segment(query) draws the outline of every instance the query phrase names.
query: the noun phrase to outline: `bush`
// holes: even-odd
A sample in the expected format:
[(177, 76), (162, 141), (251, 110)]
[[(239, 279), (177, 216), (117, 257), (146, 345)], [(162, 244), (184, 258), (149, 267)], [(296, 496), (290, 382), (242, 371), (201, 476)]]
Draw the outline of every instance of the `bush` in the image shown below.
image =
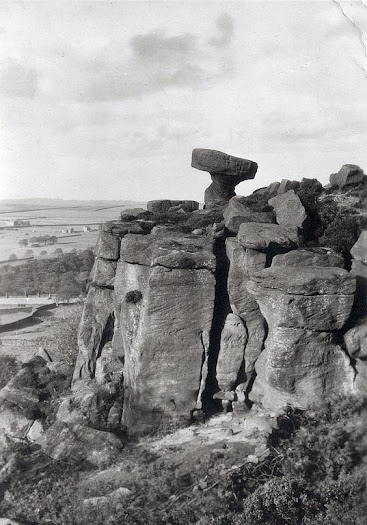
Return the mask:
[(136, 304), (141, 301), (143, 297), (142, 293), (138, 290), (135, 290), (128, 292), (125, 297), (125, 302), (128, 303)]

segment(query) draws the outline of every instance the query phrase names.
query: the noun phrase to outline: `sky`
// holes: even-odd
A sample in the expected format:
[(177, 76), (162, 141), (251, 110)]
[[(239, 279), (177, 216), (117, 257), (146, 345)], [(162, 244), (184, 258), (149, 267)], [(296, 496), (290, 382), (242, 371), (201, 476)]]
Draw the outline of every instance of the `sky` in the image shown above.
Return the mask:
[(316, 177), (324, 184), (345, 163), (357, 164), (367, 172), (367, 0), (282, 0), (230, 1), (174, 0), (158, 1), (2, 0), (0, 4), (0, 166), (1, 179), (0, 198), (36, 198), (147, 200), (162, 198), (203, 200), (203, 191), (211, 183), (209, 174), (191, 168), (191, 151), (197, 147), (216, 149), (258, 162), (256, 179), (238, 184), (236, 193), (245, 195), (276, 180)]

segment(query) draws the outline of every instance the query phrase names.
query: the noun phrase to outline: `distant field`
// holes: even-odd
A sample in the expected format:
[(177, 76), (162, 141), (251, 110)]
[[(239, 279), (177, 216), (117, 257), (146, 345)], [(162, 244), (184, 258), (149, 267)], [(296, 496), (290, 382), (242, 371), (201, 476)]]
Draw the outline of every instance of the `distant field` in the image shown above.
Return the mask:
[[(24, 259), (28, 250), (32, 250), (34, 256), (38, 257), (42, 252), (47, 251), (46, 257), (52, 255), (58, 247), (65, 253), (70, 253), (73, 249), (82, 250), (95, 245), (98, 234), (99, 224), (109, 220), (118, 219), (121, 210), (130, 207), (145, 206), (141, 203), (120, 203), (104, 201), (92, 201), (88, 202), (66, 201), (60, 205), (60, 201), (47, 201), (15, 200), (13, 201), (0, 201), (0, 227), (5, 225), (3, 221), (19, 219), (30, 221), (31, 225), (6, 229), (0, 229), (0, 262), (8, 260), (11, 254), (15, 254), (18, 259)], [(57, 244), (36, 247), (19, 245), (19, 240), (44, 235), (55, 235), (58, 239)], [(62, 231), (68, 228), (74, 228), (74, 233), (66, 233)], [(89, 226), (91, 231), (83, 232), (83, 226)]]

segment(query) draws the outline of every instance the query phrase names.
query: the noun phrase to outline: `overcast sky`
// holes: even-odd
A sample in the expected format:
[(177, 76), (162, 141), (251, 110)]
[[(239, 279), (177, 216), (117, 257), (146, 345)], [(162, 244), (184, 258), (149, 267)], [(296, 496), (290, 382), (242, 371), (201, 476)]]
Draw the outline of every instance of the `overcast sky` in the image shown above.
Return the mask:
[(237, 194), (247, 194), (276, 180), (315, 177), (324, 182), (345, 163), (358, 164), (367, 171), (367, 0), (342, 1), (330, 0), (224, 1), (99, 1), (65, 0), (30, 1), (2, 0), (0, 4), (0, 118), (1, 198), (47, 197), (85, 199), (123, 199), (191, 198), (202, 201), (204, 188), (210, 183), (210, 175), (190, 168), (193, 147), (213, 148), (256, 161), (259, 165), (256, 179), (237, 186)]

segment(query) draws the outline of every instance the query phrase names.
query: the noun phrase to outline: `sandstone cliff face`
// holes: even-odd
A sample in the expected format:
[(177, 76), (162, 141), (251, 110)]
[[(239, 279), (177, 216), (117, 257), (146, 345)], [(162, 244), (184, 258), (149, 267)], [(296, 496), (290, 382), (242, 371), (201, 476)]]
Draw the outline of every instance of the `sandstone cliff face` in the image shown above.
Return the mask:
[(205, 242), (193, 244), (189, 240), (170, 241), (150, 240), (149, 248), (150, 254), (143, 261), (139, 245), (127, 239), (130, 249), (122, 248), (124, 261), (119, 261), (116, 277), (116, 295), (124, 298), (121, 306), (119, 328), (122, 338), (125, 358), (124, 375), (125, 398), (124, 403), (123, 422), (131, 433), (144, 431), (162, 422), (165, 418), (174, 419), (188, 418), (196, 406), (206, 351), (204, 341), (208, 339), (213, 316), (215, 287), (215, 259), (210, 249), (211, 245)]
[[(156, 213), (187, 215), (194, 231), (190, 234), (175, 231), (170, 223), (157, 225), (141, 210), (128, 214), (120, 221), (112, 221), (102, 226), (96, 249), (96, 260), (90, 278), (91, 283), (79, 331), (79, 354), (75, 368), (73, 389), (94, 422), (101, 388), (109, 393), (110, 404), (104, 418), (108, 430), (126, 427), (130, 434), (142, 433), (170, 422), (188, 421), (195, 411), (206, 409), (212, 398), (221, 400), (225, 410), (232, 408), (235, 414), (242, 418), (251, 400), (272, 410), (289, 405), (302, 408), (321, 403), (325, 397), (335, 393), (351, 394), (366, 390), (366, 314), (365, 301), (367, 273), (366, 237), (364, 232), (352, 251), (352, 271), (347, 272), (343, 257), (327, 247), (301, 247), (303, 230), (308, 219), (306, 210), (297, 194), (303, 183), (285, 180), (255, 192), (262, 199), (258, 207), (251, 208), (251, 199), (239, 197), (225, 198), (206, 204), (211, 210), (197, 210), (197, 203), (190, 201), (152, 201), (148, 206)], [(254, 176), (253, 163), (214, 152), (221, 168), (197, 161), (202, 151), (206, 160), (210, 150), (200, 150), (193, 157), (195, 166), (221, 178), (221, 193), (229, 176), (233, 195), (235, 170), (243, 169), (245, 173)], [(195, 221), (214, 217), (210, 226), (195, 228)], [(64, 415), (60, 419), (65, 422), (79, 421), (63, 407)], [(217, 210), (225, 207), (223, 216)]]

